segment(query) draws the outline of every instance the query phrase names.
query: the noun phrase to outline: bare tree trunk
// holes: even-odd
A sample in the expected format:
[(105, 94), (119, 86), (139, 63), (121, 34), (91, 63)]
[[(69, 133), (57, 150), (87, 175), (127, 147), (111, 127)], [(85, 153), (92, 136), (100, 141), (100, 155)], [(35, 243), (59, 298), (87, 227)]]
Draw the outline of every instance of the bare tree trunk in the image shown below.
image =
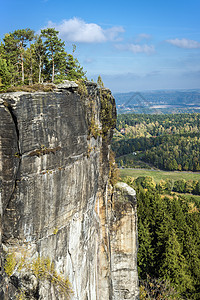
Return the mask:
[(23, 55), (21, 52), (21, 62), (22, 76), (22, 81), (24, 84), (24, 66), (23, 59)]
[(32, 86), (33, 82), (33, 66), (32, 55), (31, 46), (30, 48), (30, 56), (31, 60), (30, 64), (31, 62), (30, 71), (30, 83)]
[(55, 70), (54, 61), (54, 57), (52, 52), (52, 82), (54, 82), (54, 76)]
[(41, 83), (41, 70), (42, 66), (41, 55), (39, 58), (39, 83)]

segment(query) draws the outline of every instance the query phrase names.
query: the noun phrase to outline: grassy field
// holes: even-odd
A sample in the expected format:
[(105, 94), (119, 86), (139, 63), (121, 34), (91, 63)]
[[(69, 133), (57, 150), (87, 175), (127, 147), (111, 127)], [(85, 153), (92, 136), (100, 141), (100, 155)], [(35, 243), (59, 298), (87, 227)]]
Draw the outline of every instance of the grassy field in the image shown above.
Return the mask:
[[(185, 179), (186, 181), (191, 180), (200, 180), (200, 173), (188, 172), (176, 172), (178, 171), (173, 172), (167, 171), (157, 170), (137, 169), (132, 169), (127, 168), (123, 169), (120, 169), (120, 176), (122, 179), (127, 176), (130, 176), (136, 178), (140, 176), (149, 176), (153, 177), (154, 181), (157, 183), (159, 183), (161, 179), (165, 180), (167, 179), (171, 179), (175, 181), (181, 179)], [(188, 199), (189, 201), (192, 196), (199, 204), (200, 202), (200, 196), (198, 195), (184, 194), (180, 194), (178, 195), (183, 196), (187, 199)], [(175, 193), (173, 194), (177, 194), (179, 193)], [(163, 197), (166, 195), (162, 195)]]
[(191, 180), (200, 180), (200, 173), (188, 172), (183, 172), (173, 171), (175, 172), (156, 170), (136, 169), (132, 169), (126, 168), (128, 169), (120, 169), (120, 176), (122, 179), (127, 176), (130, 176), (136, 178), (140, 176), (149, 176), (153, 177), (154, 181), (157, 183), (159, 183), (161, 179), (165, 180), (168, 179), (177, 180), (181, 179), (185, 179), (186, 181)]

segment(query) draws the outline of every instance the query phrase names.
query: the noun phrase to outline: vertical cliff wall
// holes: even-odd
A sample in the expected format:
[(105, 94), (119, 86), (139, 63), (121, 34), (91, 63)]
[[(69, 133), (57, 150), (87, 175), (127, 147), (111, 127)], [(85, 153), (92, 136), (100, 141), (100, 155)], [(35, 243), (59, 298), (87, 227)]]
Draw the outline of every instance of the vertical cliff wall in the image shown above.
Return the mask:
[(53, 92), (41, 92), (31, 93), (21, 92), (4, 94), (0, 95), (0, 216), (1, 262), (0, 295), (1, 299), (16, 299), (20, 295), (26, 299), (68, 299), (49, 276), (39, 277), (30, 269), (40, 256), (54, 262), (55, 271), (63, 278), (68, 276), (72, 286), (73, 292), (72, 299), (82, 300), (91, 299), (137, 299), (138, 295), (136, 263), (136, 220), (135, 197), (126, 196), (125, 200), (109, 187), (109, 148), (116, 117), (116, 112), (114, 100), (109, 90), (99, 90), (95, 83), (87, 83), (87, 90), (79, 87), (74, 82), (58, 86)]

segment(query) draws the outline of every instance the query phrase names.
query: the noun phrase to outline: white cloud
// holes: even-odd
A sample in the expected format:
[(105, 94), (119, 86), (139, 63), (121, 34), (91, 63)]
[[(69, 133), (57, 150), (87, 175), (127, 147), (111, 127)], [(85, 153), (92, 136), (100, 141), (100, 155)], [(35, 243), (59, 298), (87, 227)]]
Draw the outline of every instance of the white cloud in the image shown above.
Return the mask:
[(153, 45), (149, 45), (145, 44), (144, 45), (134, 44), (118, 44), (114, 46), (119, 50), (124, 51), (129, 51), (136, 54), (141, 53), (149, 54), (153, 54), (155, 51), (155, 49)]
[(149, 40), (153, 37), (151, 35), (144, 33), (142, 33), (138, 35), (136, 39), (137, 42), (139, 42), (143, 40)]
[(122, 39), (123, 38), (119, 37), (119, 34), (125, 32), (124, 28), (121, 26), (115, 26), (113, 27), (112, 27), (108, 29), (104, 30), (104, 32), (108, 40), (113, 41), (121, 41)]
[(53, 23), (50, 20), (47, 27), (53, 27), (60, 32), (60, 35), (64, 40), (72, 42), (89, 43), (102, 43), (108, 41), (114, 41), (118, 40), (119, 37), (118, 37), (120, 33), (124, 32), (124, 31), (123, 27), (119, 26), (120, 27), (112, 27), (108, 29), (104, 30), (102, 27), (97, 24), (93, 23), (87, 23), (84, 21), (78, 18), (72, 18), (74, 19), (64, 20), (59, 24)]
[(195, 49), (200, 48), (200, 43), (194, 40), (184, 39), (186, 38), (181, 39), (175, 38), (177, 39), (173, 39), (167, 40), (165, 41), (175, 46), (180, 48), (191, 49)]

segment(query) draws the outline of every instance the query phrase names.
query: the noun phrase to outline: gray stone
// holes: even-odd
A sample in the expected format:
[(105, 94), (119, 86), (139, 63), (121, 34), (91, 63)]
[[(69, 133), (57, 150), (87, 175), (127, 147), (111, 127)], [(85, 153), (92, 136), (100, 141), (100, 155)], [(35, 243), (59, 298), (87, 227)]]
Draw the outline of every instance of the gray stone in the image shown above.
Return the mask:
[(65, 89), (74, 88), (78, 88), (78, 84), (73, 81), (65, 80), (63, 81), (65, 82), (56, 85), (57, 88), (60, 89)]
[[(138, 288), (137, 283), (136, 256), (137, 252), (136, 241), (136, 199), (129, 191), (128, 199), (126, 193), (117, 200), (120, 192), (110, 190), (108, 181), (109, 173), (109, 154), (113, 128), (109, 128), (104, 137), (102, 135), (92, 136), (89, 129), (93, 119), (101, 130), (101, 102), (99, 90), (95, 84), (87, 84), (88, 96), (84, 99), (74, 90), (76, 83), (67, 82), (59, 87), (60, 92), (12, 93), (0, 95), (0, 227), (1, 239), (7, 252), (14, 253), (18, 265), (25, 252), (25, 263), (32, 263), (38, 256), (49, 257), (54, 263), (58, 273), (69, 277), (74, 293), (72, 300), (137, 299)], [(37, 292), (40, 299), (59, 300), (65, 299), (48, 280), (38, 282), (32, 273), (25, 266), (20, 273), (16, 264), (13, 276), (9, 277), (1, 270), (0, 295), (6, 299), (15, 297), (25, 278), (26, 293), (32, 298)], [(117, 117), (114, 98), (110, 97), (113, 119)], [(1, 246), (1, 265), (5, 265), (6, 255)], [(118, 249), (125, 252), (119, 256)], [(125, 240), (128, 246), (123, 248)]]

